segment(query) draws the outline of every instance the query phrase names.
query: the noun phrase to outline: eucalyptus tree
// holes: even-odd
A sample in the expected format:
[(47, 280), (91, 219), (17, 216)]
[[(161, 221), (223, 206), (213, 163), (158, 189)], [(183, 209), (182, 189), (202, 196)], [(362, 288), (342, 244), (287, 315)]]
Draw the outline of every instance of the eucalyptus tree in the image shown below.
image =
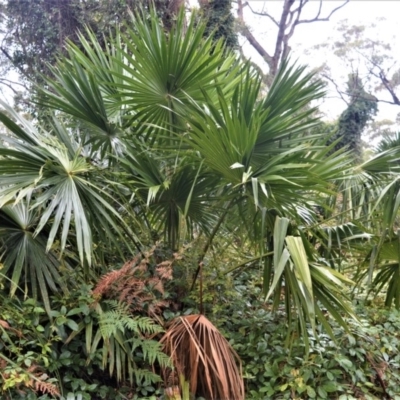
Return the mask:
[[(269, 84), (277, 73), (281, 62), (289, 56), (291, 49), (291, 40), (299, 25), (325, 21), (329, 21), (333, 14), (341, 10), (345, 5), (349, 3), (349, 0), (344, 0), (333, 5), (326, 1), (320, 0), (319, 5), (312, 10), (312, 4), (307, 0), (283, 0), (281, 3), (281, 11), (278, 13), (271, 12), (270, 4), (266, 1), (256, 4), (247, 1), (237, 0), (237, 13), (240, 32), (265, 62), (269, 69), (267, 79)], [(253, 33), (246, 21), (246, 14), (247, 10), (257, 17), (264, 17), (264, 24), (269, 25), (274, 37), (272, 50), (267, 48)]]
[[(264, 294), (278, 308), (282, 292), (289, 321), (297, 316), (303, 337), (308, 336), (308, 322), (314, 330), (318, 320), (330, 332), (325, 310), (345, 326), (342, 314), (354, 315), (343, 287), (351, 282), (328, 264), (317, 251), (319, 245), (310, 240), (310, 227), (316, 223), (315, 206), (323, 203), (335, 190), (334, 184), (349, 168), (350, 160), (342, 151), (334, 152), (333, 145), (327, 146), (324, 134), (310, 133), (319, 123), (312, 103), (324, 95), (323, 85), (303, 68), (283, 62), (266, 96), (261, 92), (262, 78), (247, 64), (243, 64), (235, 53), (224, 48), (222, 41), (216, 42), (210, 37), (203, 39), (205, 26), (193, 15), (187, 25), (182, 11), (174, 27), (166, 34), (154, 13), (150, 18), (136, 17), (132, 28), (109, 39), (103, 46), (92, 32), (80, 37), (80, 45), (69, 43), (68, 52), (52, 70), (53, 77), (42, 92), (42, 106), (55, 110), (55, 117), (47, 131), (26, 121), (10, 109), (0, 117), (12, 134), (2, 137), (0, 148), (0, 197), (2, 260), (6, 267), (3, 273), (10, 281), (10, 294), (15, 294), (17, 285), (30, 294), (40, 288), (42, 297), (47, 301), (47, 289), (62, 284), (55, 271), (66, 274), (84, 267), (88, 274), (97, 263), (108, 263), (112, 254), (120, 250), (120, 260), (136, 252), (143, 252), (154, 232), (174, 251), (187, 238), (192, 239), (194, 229), (206, 238), (198, 262), (202, 264), (212, 243), (218, 235), (229, 235), (229, 225), (236, 224), (253, 250), (253, 259), (264, 266)], [(11, 232), (18, 232), (14, 241), (9, 241)], [(41, 247), (34, 256), (29, 249)], [(45, 252), (49, 261), (41, 262)], [(24, 214), (24, 220), (16, 214)]]

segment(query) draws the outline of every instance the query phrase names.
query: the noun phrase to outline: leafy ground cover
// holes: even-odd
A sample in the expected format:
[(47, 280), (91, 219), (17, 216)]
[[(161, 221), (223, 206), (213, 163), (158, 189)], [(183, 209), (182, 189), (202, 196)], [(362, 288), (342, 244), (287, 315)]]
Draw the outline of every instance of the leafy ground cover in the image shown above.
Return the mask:
[[(122, 307), (107, 299), (103, 305), (103, 315), (93, 307), (95, 300), (88, 287), (84, 286), (78, 291), (62, 299), (53, 297), (51, 303), (59, 308), (52, 312), (52, 322), (46, 313), (42, 304), (31, 299), (21, 302), (15, 299), (3, 298), (0, 312), (1, 392), (4, 399), (42, 400), (60, 397), (60, 380), (62, 384), (65, 399), (166, 399), (164, 392), (159, 366), (168, 364), (168, 360), (161, 352), (158, 342), (148, 337), (151, 332), (155, 340), (163, 328), (146, 317), (130, 317)], [(311, 344), (309, 356), (304, 357), (304, 343), (301, 337), (287, 336), (287, 319), (279, 313), (272, 313), (270, 307), (260, 300), (261, 289), (244, 273), (224, 290), (221, 297), (213, 286), (206, 295), (211, 296), (211, 289), (218, 301), (207, 309), (211, 319), (230, 342), (242, 360), (245, 380), (246, 399), (338, 399), (342, 400), (365, 399), (400, 399), (400, 313), (395, 310), (387, 310), (377, 302), (367, 306), (363, 303), (356, 306), (360, 324), (349, 321), (349, 333), (332, 321), (335, 341), (318, 326), (318, 337), (313, 337), (310, 330)], [(137, 368), (134, 372), (134, 391), (127, 378), (119, 382), (104, 363), (104, 353), (107, 343), (101, 343), (100, 336), (96, 339), (96, 329), (112, 337), (119, 332), (133, 339), (132, 353)], [(164, 323), (182, 312), (165, 309), (161, 317)], [(247, 293), (248, 301), (242, 302), (243, 292)], [(158, 305), (161, 299), (155, 297), (153, 303)], [(88, 354), (86, 345), (93, 348)], [(128, 371), (118, 371), (122, 375)], [(164, 292), (166, 298), (170, 295)]]
[(217, 309), (214, 317), (220, 321), (220, 327), (230, 339), (231, 343), (242, 359), (248, 399), (337, 399), (344, 400), (367, 399), (400, 399), (400, 355), (398, 351), (400, 344), (400, 311), (386, 309), (378, 302), (367, 305), (362, 303), (355, 306), (360, 322), (349, 321), (349, 331), (347, 332), (331, 320), (335, 341), (318, 326), (318, 336), (313, 337), (310, 329), (311, 343), (309, 356), (304, 358), (304, 344), (301, 338), (287, 335), (288, 331), (287, 322), (279, 314), (272, 313), (270, 308), (259, 301), (257, 295), (260, 291), (257, 287), (236, 282), (234, 289), (239, 294), (245, 292), (250, 300), (243, 305), (239, 296), (237, 301), (227, 300), (223, 307)]

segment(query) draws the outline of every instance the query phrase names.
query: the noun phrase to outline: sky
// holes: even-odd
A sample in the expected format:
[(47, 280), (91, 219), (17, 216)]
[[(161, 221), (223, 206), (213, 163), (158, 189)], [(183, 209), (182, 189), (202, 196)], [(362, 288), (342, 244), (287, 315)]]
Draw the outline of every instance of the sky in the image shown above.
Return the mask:
[[(292, 56), (302, 64), (306, 64), (313, 68), (320, 67), (325, 61), (331, 67), (336, 79), (341, 85), (345, 84), (349, 71), (343, 62), (328, 52), (312, 50), (314, 46), (332, 41), (341, 39), (341, 33), (337, 30), (339, 21), (347, 19), (350, 25), (363, 25), (367, 27), (375, 23), (375, 28), (366, 28), (366, 36), (391, 43), (394, 55), (400, 55), (400, 0), (372, 0), (368, 1), (356, 0), (351, 1), (332, 15), (329, 21), (298, 25), (291, 40)], [(276, 38), (276, 27), (265, 17), (254, 16), (247, 8), (245, 15), (245, 19), (252, 32), (263, 45), (272, 52)], [(321, 105), (325, 120), (330, 120), (336, 119), (346, 106), (345, 102), (341, 99), (331, 84), (327, 96)], [(252, 9), (260, 11), (264, 8), (278, 20), (283, 6), (283, 0), (275, 0), (263, 1), (249, 0)], [(395, 120), (400, 110), (399, 106), (379, 103), (379, 112), (377, 116), (378, 120), (386, 119)], [(259, 65), (264, 65), (263, 60), (243, 38), (241, 43), (244, 53)], [(324, 0), (321, 16), (326, 17), (332, 10), (344, 2), (340, 0)], [(308, 19), (316, 15), (320, 2), (316, 0), (311, 0), (304, 9), (304, 17)], [(379, 97), (387, 100), (391, 100), (383, 91)]]
[[(342, 61), (328, 52), (312, 50), (314, 46), (340, 39), (340, 33), (337, 28), (340, 21), (347, 19), (350, 24), (369, 26), (376, 23), (376, 28), (368, 28), (366, 36), (390, 42), (393, 48), (393, 54), (398, 56), (400, 65), (400, 0), (351, 0), (345, 6), (332, 15), (329, 21), (298, 25), (291, 40), (292, 56), (301, 64), (308, 64), (310, 69), (319, 67), (322, 63), (327, 62), (335, 74), (334, 78), (343, 88), (349, 71)], [(276, 28), (267, 18), (254, 16), (246, 6), (245, 11), (245, 19), (252, 32), (267, 50), (272, 51), (276, 37)], [(335, 120), (345, 108), (346, 104), (339, 96), (331, 84), (327, 95), (320, 106), (325, 120)], [(263, 7), (278, 20), (283, 6), (283, 0), (247, 0), (253, 9), (261, 11)], [(379, 111), (376, 120), (388, 119), (394, 121), (400, 112), (400, 107), (379, 103)], [(259, 65), (265, 67), (265, 63), (252, 47), (242, 38), (241, 43), (244, 53)], [(304, 18), (311, 18), (315, 16), (320, 4), (319, 0), (310, 0), (304, 9)], [(323, 0), (322, 17), (327, 16), (331, 10), (342, 4), (344, 0)], [(190, 5), (198, 7), (198, 0), (189, 0)], [(5, 98), (12, 98), (12, 93), (3, 92)], [(379, 96), (385, 99), (385, 93), (381, 92)]]

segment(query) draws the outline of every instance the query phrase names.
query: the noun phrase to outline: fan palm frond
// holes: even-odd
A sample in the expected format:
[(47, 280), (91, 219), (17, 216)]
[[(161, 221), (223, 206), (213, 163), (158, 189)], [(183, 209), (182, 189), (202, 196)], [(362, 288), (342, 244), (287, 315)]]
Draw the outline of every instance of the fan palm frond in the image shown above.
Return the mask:
[(1, 272), (5, 277), (9, 277), (11, 283), (10, 288), (10, 295), (13, 296), (19, 287), (24, 288), (25, 296), (29, 295), (35, 298), (40, 295), (47, 312), (50, 312), (50, 305), (48, 293), (48, 288), (54, 292), (59, 292), (60, 288), (66, 292), (66, 288), (62, 281), (60, 274), (60, 268), (63, 264), (52, 250), (46, 252), (46, 245), (47, 237), (45, 231), (34, 236), (35, 228), (39, 221), (39, 216), (36, 210), (31, 210), (28, 202), (22, 201), (13, 206), (3, 206), (0, 210), (0, 260), (3, 265)]
[(210, 321), (203, 315), (187, 315), (174, 320), (161, 340), (165, 352), (171, 356), (178, 373), (183, 375), (190, 384), (190, 393), (199, 394), (210, 400), (217, 400), (244, 399), (244, 387), (239, 358), (226, 340)]
[[(116, 233), (123, 241), (122, 229), (129, 234), (129, 230), (115, 206), (119, 206), (111, 194), (104, 189), (104, 180), (101, 169), (82, 156), (79, 148), (67, 142), (73, 139), (62, 134), (55, 136), (45, 132), (40, 132), (6, 105), (3, 105), (14, 118), (15, 122), (3, 113), (0, 113), (0, 119), (12, 134), (1, 137), (0, 148), (1, 163), (0, 168), (0, 208), (9, 203), (16, 204), (24, 198), (32, 197), (30, 206), (41, 210), (39, 222), (35, 229), (34, 235), (38, 234), (51, 223), (48, 234), (46, 251), (50, 250), (58, 233), (60, 237), (61, 253), (65, 248), (72, 227), (75, 232), (78, 251), (81, 262), (87, 261), (90, 266), (93, 249), (93, 231), (104, 241), (115, 240)], [(60, 139), (67, 141), (65, 145)]]
[[(264, 101), (257, 101), (260, 94), (260, 85), (258, 81), (249, 76), (236, 88), (233, 97), (228, 99), (219, 91), (219, 106), (210, 100), (206, 103), (210, 114), (194, 114), (189, 121), (191, 128), (186, 142), (201, 154), (206, 165), (221, 177), (226, 184), (231, 184), (233, 188), (246, 188), (257, 206), (262, 205), (268, 208), (276, 208), (285, 212), (291, 211), (295, 215), (300, 205), (308, 202), (312, 191), (320, 193), (331, 193), (330, 183), (349, 167), (349, 160), (344, 153), (332, 153), (332, 147), (325, 146), (321, 136), (305, 136), (309, 128), (318, 122), (310, 117), (309, 111), (300, 112), (312, 99), (320, 98), (320, 85), (308, 85), (309, 77), (302, 78), (303, 68), (294, 68), (284, 64), (271, 92)], [(297, 105), (296, 98), (302, 99)], [(278, 92), (281, 97), (275, 100)]]

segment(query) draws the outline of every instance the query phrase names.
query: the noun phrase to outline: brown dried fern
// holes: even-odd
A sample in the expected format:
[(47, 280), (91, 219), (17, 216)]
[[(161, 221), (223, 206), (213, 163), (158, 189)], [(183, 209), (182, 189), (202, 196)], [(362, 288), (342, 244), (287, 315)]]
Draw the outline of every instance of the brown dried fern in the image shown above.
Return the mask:
[[(26, 394), (27, 389), (30, 389), (37, 393), (48, 394), (54, 397), (60, 397), (60, 392), (58, 387), (54, 383), (46, 381), (49, 376), (43, 372), (39, 365), (33, 364), (28, 368), (24, 370), (19, 373), (14, 372), (13, 379), (17, 381), (18, 379), (21, 382), (16, 385), (16, 389), (22, 394)], [(7, 362), (0, 358), (0, 371), (4, 370), (7, 366)], [(6, 380), (10, 377), (10, 373), (6, 374), (2, 373), (2, 378)], [(21, 375), (21, 379), (17, 378)], [(27, 375), (28, 379), (25, 379)]]
[(0, 327), (4, 328), (5, 329), (10, 329), (10, 325), (5, 321), (4, 320), (0, 320)]
[(127, 262), (123, 265), (121, 269), (117, 270), (110, 271), (110, 272), (102, 276), (98, 283), (93, 291), (93, 295), (101, 297), (107, 295), (113, 288), (116, 282), (118, 282), (122, 279), (126, 278), (126, 276), (130, 273), (132, 269), (137, 263), (140, 258), (140, 254), (132, 260)]
[(150, 317), (155, 317), (171, 304), (163, 298), (165, 292), (164, 287), (164, 283), (168, 280), (172, 279), (172, 263), (180, 256), (178, 252), (172, 260), (165, 260), (157, 264), (152, 268), (153, 272), (150, 272), (149, 266), (154, 264), (154, 253), (157, 247), (153, 247), (152, 249), (144, 254), (144, 258), (140, 254), (124, 264), (121, 269), (112, 271), (104, 275), (99, 281), (93, 291), (93, 295), (98, 299), (102, 298), (114, 299), (129, 305), (132, 312), (141, 312), (145, 311)]
[(50, 382), (40, 381), (35, 381), (34, 385), (36, 392), (40, 392), (44, 394), (49, 394), (52, 396), (60, 396), (60, 394), (59, 390), (57, 386)]

